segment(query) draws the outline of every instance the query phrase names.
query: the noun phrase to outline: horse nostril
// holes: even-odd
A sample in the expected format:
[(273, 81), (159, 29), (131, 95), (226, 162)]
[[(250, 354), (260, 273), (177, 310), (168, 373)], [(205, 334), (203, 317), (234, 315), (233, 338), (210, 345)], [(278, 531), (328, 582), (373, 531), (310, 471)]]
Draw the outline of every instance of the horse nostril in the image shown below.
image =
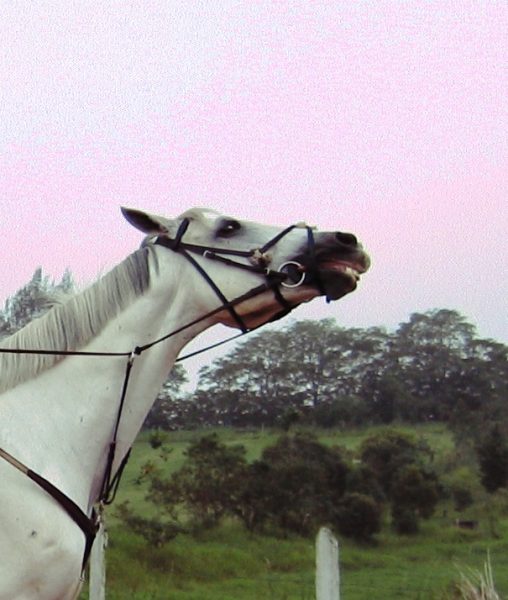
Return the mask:
[(357, 239), (354, 235), (349, 233), (338, 232), (335, 234), (338, 242), (344, 245), (351, 246), (355, 246), (359, 243)]

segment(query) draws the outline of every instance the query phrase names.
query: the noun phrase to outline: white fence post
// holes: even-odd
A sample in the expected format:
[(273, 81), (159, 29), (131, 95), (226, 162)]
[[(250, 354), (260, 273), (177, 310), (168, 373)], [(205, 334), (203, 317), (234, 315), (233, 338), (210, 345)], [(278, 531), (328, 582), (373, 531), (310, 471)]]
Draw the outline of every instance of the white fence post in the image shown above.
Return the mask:
[(95, 539), (90, 557), (89, 582), (89, 600), (105, 600), (106, 596), (106, 574), (105, 551), (107, 544), (107, 533), (105, 529), (104, 523), (101, 518), (100, 526)]
[(339, 548), (337, 539), (328, 528), (322, 527), (318, 533), (316, 541), (316, 600), (340, 600), (339, 556)]

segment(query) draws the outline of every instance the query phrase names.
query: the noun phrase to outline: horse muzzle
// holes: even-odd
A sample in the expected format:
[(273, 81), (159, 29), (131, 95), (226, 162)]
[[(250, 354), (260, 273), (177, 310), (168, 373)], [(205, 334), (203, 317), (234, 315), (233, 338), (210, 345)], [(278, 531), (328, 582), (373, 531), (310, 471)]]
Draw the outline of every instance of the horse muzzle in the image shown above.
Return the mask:
[(353, 234), (340, 232), (330, 233), (312, 232), (302, 253), (292, 260), (284, 262), (278, 270), (286, 275), (286, 279), (281, 285), (286, 288), (294, 288), (302, 286), (309, 286), (317, 288), (321, 295), (325, 295), (328, 301), (335, 300), (355, 290), (362, 274), (370, 268), (370, 258)]

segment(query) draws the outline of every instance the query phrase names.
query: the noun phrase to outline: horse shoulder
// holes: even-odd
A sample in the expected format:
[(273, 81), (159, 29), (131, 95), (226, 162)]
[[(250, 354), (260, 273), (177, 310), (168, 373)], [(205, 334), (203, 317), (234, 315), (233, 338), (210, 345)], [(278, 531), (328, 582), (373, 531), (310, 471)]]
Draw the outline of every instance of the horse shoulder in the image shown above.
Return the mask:
[(0, 480), (2, 481), (0, 523), (0, 600), (35, 600), (41, 598), (58, 598), (62, 600), (71, 600), (76, 594), (76, 582), (79, 581), (84, 548), (84, 535), (56, 502), (24, 475), (8, 464), (0, 463)]

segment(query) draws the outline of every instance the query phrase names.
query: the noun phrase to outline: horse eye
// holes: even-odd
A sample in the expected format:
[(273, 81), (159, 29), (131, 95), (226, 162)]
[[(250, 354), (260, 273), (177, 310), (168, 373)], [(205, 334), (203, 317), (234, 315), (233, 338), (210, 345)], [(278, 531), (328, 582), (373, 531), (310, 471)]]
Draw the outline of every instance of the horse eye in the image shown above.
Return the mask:
[(242, 227), (239, 222), (235, 220), (226, 220), (221, 223), (219, 228), (216, 233), (217, 237), (227, 237), (232, 235)]

